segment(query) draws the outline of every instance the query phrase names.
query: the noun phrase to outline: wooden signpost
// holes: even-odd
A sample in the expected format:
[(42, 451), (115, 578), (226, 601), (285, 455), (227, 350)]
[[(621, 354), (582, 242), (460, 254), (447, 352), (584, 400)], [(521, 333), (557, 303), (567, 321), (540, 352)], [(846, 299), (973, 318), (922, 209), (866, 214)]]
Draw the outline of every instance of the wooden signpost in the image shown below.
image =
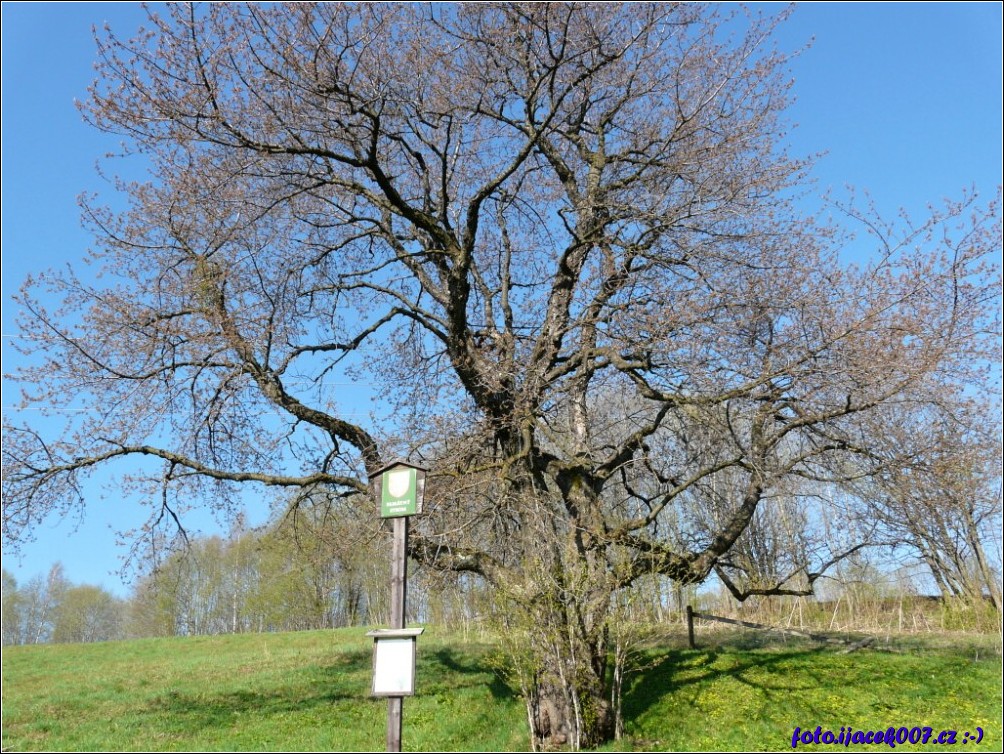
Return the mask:
[(407, 548), (409, 516), (422, 513), (426, 468), (402, 461), (396, 461), (376, 471), (371, 478), (380, 507), (380, 517), (393, 519), (393, 538), (391, 562), (391, 626), (389, 630), (370, 631), (367, 635), (374, 637), (374, 666), (373, 695), (388, 697), (387, 752), (400, 752), (403, 720), (403, 697), (414, 693), (414, 673), (417, 637), (423, 629), (405, 629), (407, 580)]

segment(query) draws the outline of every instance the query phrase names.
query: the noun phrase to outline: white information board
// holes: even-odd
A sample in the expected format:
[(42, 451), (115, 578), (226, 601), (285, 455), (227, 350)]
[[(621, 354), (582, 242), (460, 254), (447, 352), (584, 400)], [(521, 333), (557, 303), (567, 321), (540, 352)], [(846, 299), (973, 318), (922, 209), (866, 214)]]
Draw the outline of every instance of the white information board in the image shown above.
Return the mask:
[(409, 696), (414, 694), (414, 688), (416, 641), (411, 637), (403, 638), (380, 638), (375, 643), (373, 685), (372, 694), (378, 696)]

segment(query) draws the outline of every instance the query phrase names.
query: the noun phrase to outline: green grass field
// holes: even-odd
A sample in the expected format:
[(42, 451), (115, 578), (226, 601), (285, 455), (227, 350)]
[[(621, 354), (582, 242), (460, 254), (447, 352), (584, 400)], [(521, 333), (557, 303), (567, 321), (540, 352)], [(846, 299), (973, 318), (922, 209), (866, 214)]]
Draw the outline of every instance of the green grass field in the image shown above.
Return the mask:
[[(371, 641), (357, 628), (333, 631), (146, 640), (100, 644), (9, 647), (3, 651), (2, 729), (4, 750), (152, 750), (382, 750), (385, 743), (386, 701), (370, 698)], [(651, 652), (652, 665), (631, 678), (625, 699), (627, 738), (609, 745), (608, 750), (790, 750), (794, 727), (839, 731), (842, 725), (864, 730), (903, 726), (958, 730), (957, 745), (896, 745), (896, 750), (996, 751), (1001, 749), (1001, 658), (995, 638), (979, 643), (917, 643), (898, 653), (865, 650), (845, 655), (809, 644), (752, 641), (749, 634), (719, 635), (712, 647), (690, 650), (675, 646)], [(529, 745), (525, 712), (519, 696), (492, 671), (494, 652), (489, 645), (460, 642), (432, 627), (419, 640), (417, 695), (404, 701), (404, 749), (409, 750), (525, 750)], [(961, 740), (978, 725), (985, 733), (979, 745)], [(891, 751), (887, 745), (852, 744), (847, 750)], [(835, 746), (799, 745), (798, 750), (830, 750)]]

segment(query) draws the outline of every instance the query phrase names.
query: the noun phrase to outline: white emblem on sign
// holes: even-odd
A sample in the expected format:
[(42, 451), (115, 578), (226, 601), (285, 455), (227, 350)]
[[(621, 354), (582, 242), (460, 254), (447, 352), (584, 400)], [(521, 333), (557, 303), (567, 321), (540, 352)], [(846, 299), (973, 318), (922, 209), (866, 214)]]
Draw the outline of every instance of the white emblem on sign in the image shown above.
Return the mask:
[(392, 471), (388, 473), (387, 478), (388, 489), (392, 497), (399, 498), (403, 496), (408, 492), (410, 487), (411, 475), (407, 468), (402, 470)]

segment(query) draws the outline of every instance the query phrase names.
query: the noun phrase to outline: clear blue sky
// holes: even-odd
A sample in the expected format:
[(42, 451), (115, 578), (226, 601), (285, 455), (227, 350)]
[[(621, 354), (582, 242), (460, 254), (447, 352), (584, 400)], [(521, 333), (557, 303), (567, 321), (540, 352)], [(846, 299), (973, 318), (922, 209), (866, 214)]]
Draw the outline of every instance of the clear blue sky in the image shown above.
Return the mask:
[[(814, 45), (792, 64), (797, 100), (789, 115), (796, 127), (788, 139), (794, 154), (827, 153), (814, 171), (821, 191), (850, 184), (870, 191), (881, 210), (890, 214), (902, 207), (919, 214), (925, 206), (973, 186), (988, 200), (1002, 181), (1002, 7), (1000, 3), (810, 3), (799, 7), (777, 37), (782, 49), (795, 50), (812, 40)], [(126, 3), (3, 3), (2, 14), (2, 355), (5, 372), (16, 362), (7, 336), (14, 332), (14, 311), (9, 299), (29, 272), (79, 261), (90, 241), (80, 228), (76, 197), (81, 191), (107, 188), (94, 169), (96, 160), (114, 144), (84, 124), (74, 106), (93, 78), (94, 44), (90, 28), (107, 21), (123, 36), (134, 30), (145, 16), (139, 6)], [(115, 574), (126, 549), (117, 545), (114, 531), (140, 522), (135, 507), (112, 496), (98, 501), (96, 490), (94, 505), (78, 529), (69, 522), (48, 521), (21, 559), (4, 557), (4, 566), (22, 582), (60, 560), (73, 582), (98, 584), (124, 595), (127, 589)], [(4, 412), (15, 401), (4, 384)]]

